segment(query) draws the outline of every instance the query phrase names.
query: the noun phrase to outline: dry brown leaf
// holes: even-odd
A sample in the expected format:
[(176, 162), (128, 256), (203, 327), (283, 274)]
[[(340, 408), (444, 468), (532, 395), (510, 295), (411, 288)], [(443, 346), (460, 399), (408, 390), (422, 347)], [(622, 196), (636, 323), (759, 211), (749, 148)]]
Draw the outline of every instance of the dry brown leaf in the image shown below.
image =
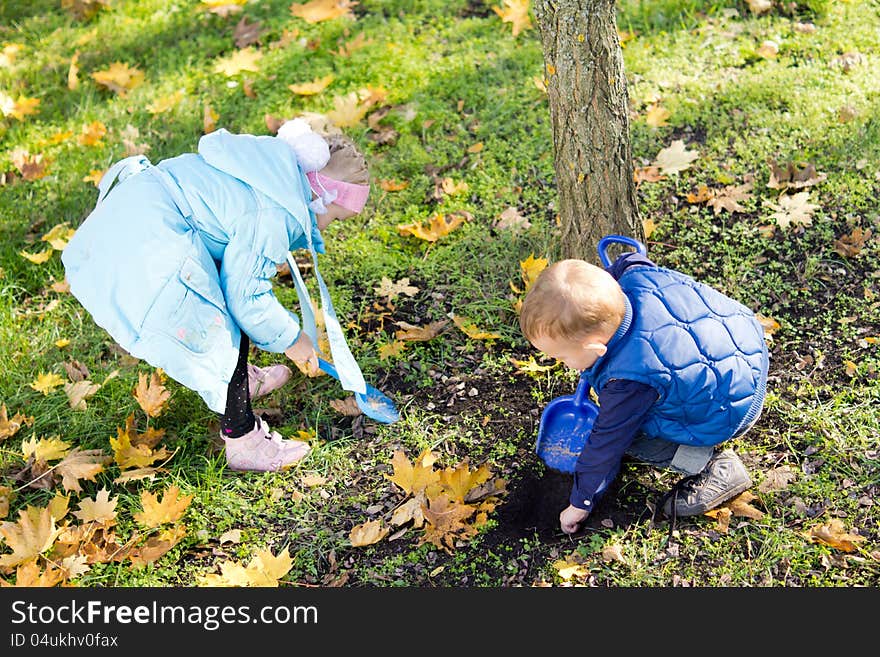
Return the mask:
[(845, 552), (851, 552), (856, 550), (856, 544), (865, 541), (866, 537), (856, 534), (851, 534), (846, 531), (842, 521), (838, 518), (834, 518), (828, 523), (813, 527), (803, 535), (813, 542), (821, 543)]
[(373, 544), (379, 541), (389, 533), (389, 528), (385, 527), (382, 520), (367, 521), (352, 528), (349, 534), (349, 539), (352, 546), (359, 547)]
[(687, 151), (683, 140), (674, 140), (670, 145), (659, 152), (653, 163), (662, 173), (671, 174), (677, 174), (682, 171), (690, 168), (692, 162), (699, 157), (698, 151)]
[(167, 470), (163, 468), (146, 467), (127, 470), (113, 480), (113, 484), (120, 484), (143, 479), (148, 479), (152, 480), (161, 473), (167, 473)]
[(0, 486), (0, 520), (5, 519), (8, 515), (11, 502), (15, 494), (12, 488), (5, 486)]
[(344, 416), (357, 416), (363, 414), (357, 403), (354, 396), (352, 395), (342, 399), (332, 399), (329, 403), (332, 408)]
[(421, 528), (424, 523), (424, 517), (421, 500), (415, 497), (411, 497), (393, 511), (390, 523), (395, 526), (400, 526), (412, 520), (414, 528)]
[(112, 462), (112, 458), (99, 449), (82, 450), (75, 447), (56, 467), (56, 472), (62, 476), (62, 485), (68, 493), (72, 491), (79, 493), (83, 492), (78, 480), (85, 479), (94, 482), (96, 475), (103, 471), (104, 466)]
[(614, 544), (607, 545), (602, 548), (601, 554), (603, 561), (607, 562), (616, 561), (620, 563), (627, 564), (626, 560), (623, 554), (623, 549), (621, 545), (617, 543), (612, 543)]
[(409, 181), (404, 181), (400, 182), (400, 181), (389, 179), (384, 179), (379, 181), (379, 185), (384, 191), (391, 192), (401, 191), (409, 186)]
[(44, 158), (43, 154), (32, 155), (25, 149), (19, 147), (14, 149), (11, 154), (11, 160), (13, 164), (18, 170), (25, 181), (32, 181), (40, 179), (47, 175), (47, 168), (49, 161)]
[(780, 467), (769, 470), (765, 473), (765, 477), (758, 487), (758, 491), (764, 493), (779, 490), (783, 490), (787, 488), (789, 484), (797, 478), (796, 474), (789, 466), (785, 465)]
[(32, 426), (34, 422), (35, 418), (26, 416), (18, 412), (15, 413), (12, 418), (9, 418), (5, 402), (0, 408), (0, 442), (14, 435), (20, 430), (23, 425)]
[(465, 523), (476, 511), (474, 506), (451, 501), (447, 495), (442, 494), (428, 500), (428, 505), (423, 507), (426, 524), (423, 534), (420, 539), (419, 545), (430, 543), (447, 552), (451, 553), (456, 541), (470, 538), (478, 532), (475, 526)]
[(53, 587), (65, 580), (68, 575), (65, 570), (57, 568), (51, 563), (47, 564), (46, 570), (43, 571), (38, 563), (36, 557), (26, 562), (19, 564), (16, 569), (16, 581), (13, 586), (0, 579), (0, 587), (12, 586), (17, 587), (39, 588)]
[(91, 397), (99, 390), (101, 386), (88, 380), (77, 381), (77, 382), (64, 384), (64, 389), (67, 396), (70, 408), (74, 410), (86, 410), (87, 407), (86, 400)]
[(777, 225), (784, 230), (792, 224), (803, 227), (812, 226), (812, 215), (819, 206), (809, 203), (809, 191), (803, 191), (790, 196), (785, 194), (780, 196), (777, 203), (765, 200), (765, 205), (776, 211), (769, 216), (776, 220)]
[(706, 203), (713, 208), (715, 216), (723, 210), (733, 213), (738, 212), (746, 212), (746, 208), (740, 205), (739, 201), (746, 201), (751, 198), (750, 190), (752, 189), (752, 183), (747, 183), (737, 186), (728, 186), (720, 191), (715, 191), (714, 195)]
[(258, 43), (262, 34), (265, 31), (259, 21), (249, 23), (246, 17), (243, 16), (234, 28), (233, 36), (235, 41), (236, 48), (243, 48)]
[(531, 223), (527, 218), (520, 214), (516, 207), (511, 206), (504, 210), (492, 226), (498, 230), (511, 229), (515, 231), (527, 229), (531, 227)]
[(392, 282), (388, 277), (383, 276), (379, 285), (373, 288), (374, 292), (381, 297), (386, 297), (389, 302), (393, 300), (402, 294), (412, 297), (419, 291), (418, 287), (410, 285), (410, 279), (407, 277), (399, 279), (397, 282)]
[(767, 184), (769, 188), (784, 190), (789, 188), (800, 189), (818, 184), (824, 181), (827, 177), (826, 173), (818, 172), (813, 164), (801, 162), (788, 162), (780, 165), (772, 158), (768, 158), (767, 162), (771, 169), (770, 177)]
[(203, 110), (203, 133), (208, 134), (216, 130), (219, 115), (209, 104), (205, 104)]
[(150, 375), (143, 373), (139, 374), (139, 381), (133, 393), (139, 405), (149, 417), (157, 417), (163, 413), (165, 404), (170, 397), (170, 392), (164, 387), (164, 374), (161, 368), (153, 371)]
[(134, 568), (138, 569), (154, 562), (166, 553), (177, 544), (180, 540), (186, 536), (186, 528), (183, 524), (174, 527), (165, 529), (155, 535), (150, 537), (146, 542), (133, 550), (128, 555)]
[(834, 251), (843, 257), (853, 258), (859, 256), (865, 245), (872, 235), (872, 229), (863, 230), (860, 228), (855, 228), (851, 233), (842, 235), (834, 244)]
[(397, 341), (427, 341), (431, 340), (441, 333), (448, 323), (448, 320), (440, 320), (429, 323), (427, 326), (416, 326), (404, 321), (394, 322), (398, 326), (402, 329), (395, 332), (395, 337)]
[(724, 506), (730, 509), (734, 516), (739, 516), (751, 518), (757, 520), (763, 519), (764, 513), (749, 503), (758, 498), (749, 491), (745, 491), (732, 499), (727, 501)]
[(658, 166), (648, 166), (644, 167), (634, 167), (633, 179), (636, 184), (639, 185), (643, 182), (656, 182), (665, 179), (667, 176), (662, 175)]

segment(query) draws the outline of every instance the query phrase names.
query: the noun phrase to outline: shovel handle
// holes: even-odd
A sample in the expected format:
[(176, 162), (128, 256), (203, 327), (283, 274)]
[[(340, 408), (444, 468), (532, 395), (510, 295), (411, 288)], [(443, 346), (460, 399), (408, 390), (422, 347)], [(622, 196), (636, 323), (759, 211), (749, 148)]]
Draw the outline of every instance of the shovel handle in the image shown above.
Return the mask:
[(582, 374), (575, 392), (573, 400), (573, 404), (576, 406), (580, 406), (584, 405), (585, 400), (589, 398), (590, 385), (585, 374)]
[(604, 237), (598, 242), (597, 247), (598, 254), (604, 267), (609, 267), (611, 263), (607, 256), (606, 251), (609, 244), (614, 243), (621, 243), (635, 248), (637, 252), (643, 255), (647, 255), (646, 246), (636, 239), (625, 236), (612, 234)]

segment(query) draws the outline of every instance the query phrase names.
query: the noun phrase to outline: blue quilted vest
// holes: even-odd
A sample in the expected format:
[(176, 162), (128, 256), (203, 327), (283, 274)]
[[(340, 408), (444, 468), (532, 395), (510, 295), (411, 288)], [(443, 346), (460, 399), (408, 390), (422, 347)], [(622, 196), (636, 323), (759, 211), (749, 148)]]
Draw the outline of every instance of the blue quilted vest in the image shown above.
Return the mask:
[(762, 327), (747, 307), (684, 274), (661, 267), (636, 266), (628, 268), (618, 280), (628, 300), (626, 318), (608, 344), (608, 351), (585, 373), (594, 390), (600, 390), (612, 379), (635, 380), (652, 386), (660, 393), (641, 429), (647, 436), (690, 445), (715, 445), (737, 435), (747, 429), (760, 413), (764, 398), (769, 360)]

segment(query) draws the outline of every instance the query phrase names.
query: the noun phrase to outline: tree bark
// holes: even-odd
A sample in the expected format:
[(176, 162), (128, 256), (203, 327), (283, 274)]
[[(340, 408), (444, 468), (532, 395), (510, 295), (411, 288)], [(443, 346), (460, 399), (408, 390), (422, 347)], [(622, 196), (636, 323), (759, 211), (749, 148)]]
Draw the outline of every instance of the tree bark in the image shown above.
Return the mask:
[(633, 172), (629, 127), (629, 104), (622, 50), (617, 32), (614, 0), (536, 0), (533, 5), (541, 36), (553, 138), (561, 230), (560, 249), (563, 257), (584, 259), (596, 263), (596, 244), (602, 236), (613, 233), (643, 239), (643, 230), (638, 211)]

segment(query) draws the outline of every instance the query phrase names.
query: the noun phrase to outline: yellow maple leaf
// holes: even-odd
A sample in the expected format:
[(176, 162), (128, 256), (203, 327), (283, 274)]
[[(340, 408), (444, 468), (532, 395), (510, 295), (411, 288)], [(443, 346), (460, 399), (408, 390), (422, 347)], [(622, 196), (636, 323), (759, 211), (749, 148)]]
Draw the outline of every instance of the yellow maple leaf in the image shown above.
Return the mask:
[(352, 528), (349, 534), (349, 539), (352, 546), (359, 547), (376, 543), (386, 536), (390, 532), (389, 528), (384, 526), (383, 522), (380, 518), (379, 520), (368, 521)]
[(26, 116), (38, 113), (38, 109), (37, 108), (41, 101), (37, 98), (26, 97), (20, 94), (18, 98), (14, 103), (11, 110), (7, 115), (22, 122)]
[(436, 242), (438, 239), (447, 235), (460, 226), (465, 220), (463, 216), (459, 215), (449, 215), (445, 216), (439, 213), (432, 216), (427, 227), (421, 222), (409, 224), (403, 224), (396, 226), (400, 235), (410, 235), (429, 242)]
[(26, 416), (18, 412), (14, 414), (12, 418), (9, 418), (5, 402), (0, 408), (0, 442), (16, 434), (20, 429), (24, 425), (32, 426), (35, 418)]
[(646, 123), (650, 126), (656, 128), (663, 126), (668, 125), (667, 119), (671, 116), (671, 112), (665, 108), (662, 107), (657, 103), (650, 105), (645, 115)]
[(399, 356), (404, 351), (406, 346), (405, 342), (397, 340), (388, 343), (380, 345), (378, 349), (380, 360), (386, 360), (391, 357)]
[(564, 581), (568, 581), (574, 578), (587, 578), (590, 574), (590, 570), (589, 565), (577, 560), (576, 556), (571, 554), (568, 558), (555, 561), (552, 565), (557, 571), (559, 575)]
[(687, 151), (683, 140), (674, 140), (669, 147), (664, 148), (660, 151), (652, 164), (658, 167), (662, 173), (677, 174), (681, 171), (688, 169), (693, 161), (699, 157), (698, 151)]
[(68, 222), (64, 222), (55, 226), (47, 233), (41, 237), (41, 240), (49, 243), (52, 248), (59, 251), (63, 251), (67, 244), (74, 234), (75, 230), (69, 227)]
[(533, 253), (525, 260), (520, 262), (521, 277), (525, 286), (526, 293), (534, 283), (539, 275), (548, 265), (548, 260), (544, 258), (535, 258)]
[(61, 459), (67, 454), (67, 450), (72, 446), (58, 436), (49, 438), (31, 439), (32, 440), (23, 441), (21, 447), (24, 458), (27, 459), (33, 454), (35, 461), (48, 461)]
[(466, 192), (469, 188), (468, 184), (463, 181), (456, 183), (452, 178), (446, 177), (441, 180), (441, 187), (444, 193), (451, 196)]
[(82, 178), (82, 182), (90, 182), (96, 187), (99, 185), (100, 181), (103, 177), (105, 170), (97, 169), (91, 169), (88, 174)]
[(379, 181), (380, 188), (385, 191), (390, 192), (394, 192), (401, 191), (409, 186), (409, 181), (399, 181), (392, 179), (383, 179)]
[(116, 520), (116, 507), (119, 497), (109, 498), (110, 492), (107, 488), (103, 488), (96, 494), (95, 498), (86, 498), (79, 501), (79, 510), (72, 513), (83, 522), (96, 522), (103, 525), (108, 526), (115, 524)]
[(219, 60), (215, 66), (215, 71), (230, 77), (234, 76), (242, 71), (248, 71), (255, 72), (259, 71), (259, 67), (257, 63), (262, 57), (263, 53), (250, 46), (237, 50), (230, 56)]
[(154, 115), (166, 112), (172, 109), (180, 103), (184, 96), (184, 90), (178, 90), (173, 93), (162, 97), (158, 99), (154, 102), (147, 105), (146, 109), (149, 113)]
[(6, 568), (15, 566), (33, 559), (51, 547), (60, 532), (56, 527), (55, 522), (48, 507), (34, 507), (29, 505), (26, 509), (19, 511), (19, 519), (17, 523), (5, 522), (0, 525), (0, 533), (5, 538), (7, 546), (13, 550), (12, 554), (7, 554), (0, 556), (0, 566)]
[(64, 384), (64, 379), (57, 374), (53, 373), (44, 374), (40, 373), (34, 381), (29, 384), (31, 388), (46, 395), (53, 391), (55, 388)]
[(175, 485), (171, 485), (163, 494), (161, 503), (158, 497), (149, 491), (141, 491), (141, 502), (144, 511), (131, 515), (137, 522), (148, 528), (153, 528), (165, 523), (175, 522), (179, 520), (193, 499), (193, 495), (180, 496), (180, 489)]
[(150, 465), (156, 461), (170, 456), (164, 446), (154, 452), (148, 444), (134, 444), (128, 427), (124, 430), (117, 426), (117, 438), (110, 438), (110, 444), (114, 452), (114, 458), (120, 469), (125, 470), (131, 468), (142, 468)]
[(97, 120), (85, 126), (84, 126), (80, 134), (77, 138), (77, 142), (81, 145), (88, 146), (97, 146), (102, 144), (101, 139), (107, 134), (107, 128), (101, 121)]
[(429, 485), (439, 483), (439, 473), (433, 470), (433, 461), (424, 454), (413, 465), (402, 450), (396, 450), (392, 458), (393, 475), (384, 474), (384, 477), (393, 482), (407, 494), (418, 493), (425, 490)]
[(113, 62), (108, 69), (94, 72), (91, 75), (92, 79), (98, 84), (123, 97), (130, 91), (141, 84), (144, 80), (144, 73), (135, 67), (131, 67), (127, 64), (120, 62)]
[[(16, 572), (16, 581), (13, 587), (42, 588), (49, 588), (54, 587), (66, 578), (66, 574), (65, 569), (57, 568), (50, 562), (47, 566), (44, 572), (36, 558), (17, 565)], [(10, 585), (3, 583), (0, 579), (0, 586), (8, 586)]]
[(335, 125), (341, 128), (356, 126), (363, 118), (369, 110), (373, 103), (362, 102), (357, 92), (352, 92), (343, 96), (335, 96), (333, 99), (334, 108), (326, 113), (327, 118)]
[(325, 90), (334, 79), (334, 75), (330, 74), (326, 76), (314, 79), (310, 82), (305, 83), (288, 85), (289, 90), (296, 94), (308, 96), (318, 94)]
[(170, 393), (163, 384), (164, 380), (164, 374), (160, 368), (148, 375), (144, 373), (139, 374), (139, 381), (133, 393), (138, 403), (147, 415), (151, 417), (157, 417), (163, 413), (165, 404), (170, 397)]
[(286, 547), (277, 557), (266, 550), (259, 550), (251, 560), (247, 567), (230, 560), (219, 563), (221, 574), (212, 573), (195, 578), (199, 587), (225, 587), (229, 586), (244, 587), (277, 587), (279, 579), (287, 574), (292, 566), (292, 560)]
[(51, 257), (54, 250), (50, 248), (38, 253), (30, 253), (22, 250), (18, 254), (35, 264), (42, 264), (48, 261)]
[(553, 369), (556, 365), (539, 365), (533, 356), (530, 356), (528, 360), (523, 361), (515, 359), (511, 357), (510, 360), (517, 368), (516, 372), (518, 373), (527, 374), (535, 378), (540, 374), (547, 372)]
[(469, 337), (473, 339), (492, 340), (500, 338), (500, 334), (482, 331), (471, 319), (451, 313), (449, 315), (457, 327), (465, 333)]
[(345, 16), (354, 19), (354, 15), (350, 10), (359, 3), (351, 0), (310, 0), (309, 2), (301, 3), (293, 3), (290, 7), (291, 15), (301, 18), (307, 22), (312, 24)]
[(464, 461), (454, 468), (447, 468), (439, 472), (441, 485), (450, 495), (453, 500), (464, 502), (467, 495), (473, 488), (487, 481), (491, 476), (491, 471), (485, 463), (474, 470), (470, 470), (468, 462)]
[(529, 14), (529, 0), (502, 0), (503, 7), (492, 6), (493, 11), (501, 18), (503, 22), (508, 22), (512, 24), (512, 34), (515, 38), (523, 29), (530, 29), (532, 26)]

